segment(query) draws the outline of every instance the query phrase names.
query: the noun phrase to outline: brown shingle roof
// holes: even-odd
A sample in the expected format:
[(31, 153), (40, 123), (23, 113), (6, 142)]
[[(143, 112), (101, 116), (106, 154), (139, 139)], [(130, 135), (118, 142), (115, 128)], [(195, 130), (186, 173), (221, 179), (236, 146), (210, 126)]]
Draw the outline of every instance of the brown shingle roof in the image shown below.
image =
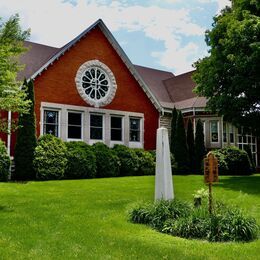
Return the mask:
[(167, 90), (165, 84), (164, 86), (163, 81), (174, 77), (174, 74), (170, 72), (166, 71), (159, 70), (151, 68), (141, 66), (137, 65), (134, 65), (136, 69), (145, 82), (149, 87), (150, 89), (158, 99), (161, 102), (170, 102), (172, 101)]
[(25, 41), (24, 44), (27, 49), (28, 47), (28, 51), (25, 52), (20, 58), (20, 62), (21, 64), (25, 64), (25, 68), (21, 71), (19, 72), (18, 77), (19, 80), (23, 80), (24, 78), (28, 79), (29, 78), (39, 69), (55, 54), (59, 51), (59, 48), (56, 48), (40, 44), (27, 41)]
[(192, 73), (195, 71), (191, 71), (165, 80), (163, 82), (167, 89), (172, 102), (178, 102), (183, 100), (193, 98), (197, 96), (192, 92), (192, 91), (195, 86), (195, 82), (191, 79)]

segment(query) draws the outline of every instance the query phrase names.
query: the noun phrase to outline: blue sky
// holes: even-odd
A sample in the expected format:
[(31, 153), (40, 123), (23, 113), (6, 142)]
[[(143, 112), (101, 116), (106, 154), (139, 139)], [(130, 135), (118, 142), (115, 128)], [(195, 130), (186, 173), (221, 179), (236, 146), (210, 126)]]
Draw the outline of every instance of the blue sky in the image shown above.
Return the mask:
[(221, 9), (230, 4), (229, 0), (131, 0), (133, 1), (123, 0), (114, 1), (108, 0), (11, 0), (0, 0), (0, 17), (7, 19), (11, 14), (19, 13), (21, 20), (21, 24), (23, 28), (31, 28), (31, 41), (57, 47), (61, 47), (101, 17), (133, 63), (146, 66), (169, 71), (178, 74), (188, 71), (192, 69), (192, 63), (208, 54), (204, 38), (205, 30), (210, 28), (212, 23), (212, 17), (220, 12)]

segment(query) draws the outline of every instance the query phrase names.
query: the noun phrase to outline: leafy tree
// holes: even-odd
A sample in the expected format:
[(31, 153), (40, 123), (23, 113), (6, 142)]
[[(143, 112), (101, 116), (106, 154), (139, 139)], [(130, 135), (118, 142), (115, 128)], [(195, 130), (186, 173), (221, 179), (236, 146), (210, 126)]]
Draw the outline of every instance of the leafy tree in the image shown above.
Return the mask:
[(195, 165), (195, 158), (194, 135), (192, 120), (190, 119), (188, 120), (187, 135), (187, 143), (189, 158), (190, 166), (190, 170), (191, 172), (194, 171)]
[(189, 158), (186, 140), (186, 135), (185, 131), (183, 118), (182, 113), (180, 110), (178, 114), (177, 121), (176, 130), (174, 138), (175, 138), (175, 152), (174, 154), (177, 165), (177, 172), (180, 173), (187, 173), (189, 170)]
[(201, 173), (202, 171), (202, 167), (203, 159), (206, 153), (206, 151), (204, 141), (203, 125), (200, 119), (197, 122), (196, 126), (195, 143), (195, 148), (194, 146), (195, 152), (195, 169), (196, 173)]
[[(29, 100), (26, 100), (26, 93), (20, 88), (21, 84), (17, 79), (17, 74), (22, 68), (19, 62), (19, 57), (26, 49), (23, 45), (24, 40), (28, 38), (30, 34), (30, 30), (23, 31), (19, 24), (19, 15), (15, 15), (10, 17), (10, 19), (4, 23), (0, 21), (0, 110), (16, 112), (23, 113), (27, 112), (29, 107)], [(7, 123), (5, 120), (0, 118), (0, 131), (7, 131)]]
[(193, 74), (193, 78), (197, 85), (195, 90), (198, 94), (208, 98), (208, 106), (212, 111), (224, 116), (226, 120), (238, 125), (251, 126), (260, 132), (260, 72), (260, 4), (259, 0), (233, 0), (231, 8), (224, 9), (220, 15), (214, 17), (213, 28), (206, 32), (206, 44), (210, 47), (209, 56), (197, 61), (194, 65), (197, 71)]
[(36, 140), (35, 116), (34, 107), (34, 86), (32, 80), (27, 83), (25, 80), (23, 87), (24, 90), (27, 95), (27, 100), (31, 100), (30, 104), (29, 113), (19, 115), (19, 120), (18, 125), (19, 127), (17, 133), (17, 138), (14, 157), (15, 163), (15, 173), (12, 179), (20, 180), (35, 179), (35, 174), (33, 166), (34, 153), (37, 141)]
[(174, 108), (172, 112), (171, 127), (171, 132), (170, 145), (170, 149), (171, 153), (175, 154), (175, 138), (174, 138), (176, 130), (177, 119), (178, 113), (175, 107)]

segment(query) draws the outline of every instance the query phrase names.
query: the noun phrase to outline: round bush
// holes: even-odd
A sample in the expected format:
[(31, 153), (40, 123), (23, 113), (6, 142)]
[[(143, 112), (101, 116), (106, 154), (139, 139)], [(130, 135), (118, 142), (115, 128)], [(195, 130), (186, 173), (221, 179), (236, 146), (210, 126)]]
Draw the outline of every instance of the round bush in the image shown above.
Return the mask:
[(9, 155), (8, 156), (7, 151), (4, 142), (3, 143), (0, 139), (0, 181), (7, 181), (8, 179), (9, 174), (9, 170), (11, 162)]
[(120, 161), (120, 176), (129, 176), (138, 175), (139, 163), (139, 159), (134, 150), (123, 145), (115, 145), (113, 149), (118, 157)]
[(149, 152), (142, 149), (134, 149), (134, 151), (136, 154), (139, 160), (139, 167), (137, 173), (139, 175), (154, 175), (155, 173), (155, 159), (153, 155)]
[(226, 159), (226, 157), (221, 151), (221, 149), (217, 150), (212, 151), (212, 152), (216, 157), (218, 160), (218, 164), (219, 174), (225, 175), (223, 174), (228, 174), (229, 170), (228, 165), (225, 159)]
[(63, 178), (66, 168), (67, 164), (67, 160), (66, 156), (67, 148), (62, 140), (52, 135), (47, 134), (42, 136), (38, 139), (37, 145), (35, 151), (35, 157), (33, 163), (36, 174), (36, 178), (42, 180), (60, 179)]
[(215, 154), (219, 161), (219, 172), (220, 174), (241, 175), (247, 175), (252, 174), (252, 166), (248, 155), (247, 152), (236, 147), (231, 146), (229, 147), (228, 147), (213, 151), (214, 155)]
[(119, 159), (113, 150), (106, 146), (105, 144), (101, 143), (97, 143), (93, 145), (93, 150), (95, 154), (96, 158), (96, 162), (97, 172), (96, 176), (99, 177), (115, 177), (119, 175), (119, 166), (120, 162)]
[(65, 144), (67, 148), (67, 167), (65, 173), (64, 178), (71, 179), (92, 178), (96, 177), (96, 157), (92, 147), (91, 147), (85, 143), (80, 141), (79, 142), (75, 141), (76, 142), (69, 142), (65, 143)]

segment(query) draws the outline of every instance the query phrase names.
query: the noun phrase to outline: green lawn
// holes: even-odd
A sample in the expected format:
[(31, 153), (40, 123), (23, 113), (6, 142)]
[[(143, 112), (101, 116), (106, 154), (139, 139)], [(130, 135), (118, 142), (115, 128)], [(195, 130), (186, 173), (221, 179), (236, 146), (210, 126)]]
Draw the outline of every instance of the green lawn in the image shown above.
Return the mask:
[[(141, 200), (152, 201), (154, 194), (154, 177), (133, 177), (102, 179), (66, 181), (30, 182), (26, 184), (8, 183), (0, 183), (0, 259), (134, 259), (255, 259), (260, 259), (260, 240), (249, 243), (211, 243), (204, 241), (183, 239), (159, 233), (143, 225), (133, 224), (127, 221), (127, 210), (133, 203)], [(245, 177), (221, 177), (219, 183), (213, 189), (216, 198), (239, 206), (255, 217), (260, 225), (260, 175)], [(192, 201), (192, 193), (203, 186), (203, 176), (174, 176), (174, 185), (176, 197), (187, 200)]]

